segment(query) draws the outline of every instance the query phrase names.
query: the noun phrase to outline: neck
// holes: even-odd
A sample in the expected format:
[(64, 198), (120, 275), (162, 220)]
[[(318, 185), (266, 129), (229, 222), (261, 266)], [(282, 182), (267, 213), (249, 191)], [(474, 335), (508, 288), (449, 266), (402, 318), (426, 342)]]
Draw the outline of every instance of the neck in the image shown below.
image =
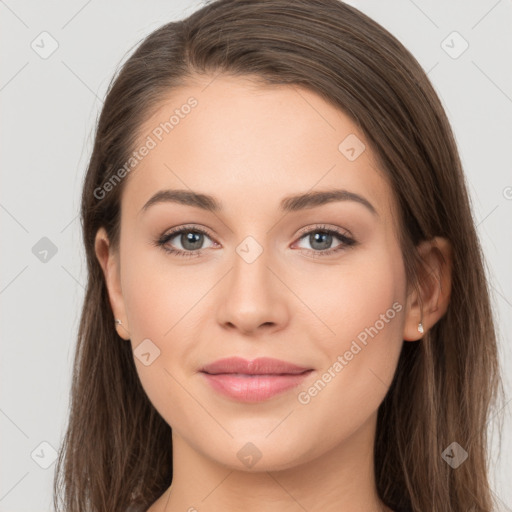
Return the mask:
[(287, 469), (276, 470), (266, 469), (243, 471), (221, 465), (197, 451), (173, 430), (173, 483), (147, 512), (173, 512), (178, 511), (199, 512), (206, 510), (257, 512), (294, 512), (302, 509), (311, 512), (358, 512), (362, 510), (373, 512), (390, 511), (382, 503), (377, 494), (374, 475), (373, 448), (376, 423), (376, 414), (341, 444), (334, 446), (319, 457), (299, 463)]

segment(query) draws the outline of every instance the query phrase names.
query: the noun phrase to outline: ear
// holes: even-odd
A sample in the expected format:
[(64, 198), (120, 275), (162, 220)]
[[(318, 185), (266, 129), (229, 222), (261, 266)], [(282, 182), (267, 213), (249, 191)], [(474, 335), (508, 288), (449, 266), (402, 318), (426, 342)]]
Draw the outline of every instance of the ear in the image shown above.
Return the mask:
[[(422, 263), (418, 271), (418, 289), (409, 290), (403, 336), (405, 341), (415, 341), (421, 338), (446, 312), (449, 304), (451, 289), (452, 255), (451, 245), (447, 239), (440, 237), (436, 237), (430, 240), (421, 242), (417, 247)], [(418, 325), (421, 321), (424, 329), (423, 334), (418, 331)]]
[[(101, 227), (96, 234), (95, 241), (95, 250), (96, 256), (102, 268), (114, 317), (112, 321), (120, 337), (126, 340), (130, 340), (129, 333), (129, 329), (125, 310), (125, 306), (121, 290), (120, 277), (119, 254), (112, 248), (105, 229)], [(121, 319), (122, 325), (115, 324), (115, 319)]]

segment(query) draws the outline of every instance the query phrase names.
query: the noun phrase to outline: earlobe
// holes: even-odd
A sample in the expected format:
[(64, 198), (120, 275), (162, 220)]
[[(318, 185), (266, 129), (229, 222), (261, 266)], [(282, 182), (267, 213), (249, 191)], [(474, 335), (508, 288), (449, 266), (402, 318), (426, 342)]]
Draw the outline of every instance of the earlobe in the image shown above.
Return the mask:
[[(116, 329), (120, 337), (126, 340), (129, 340), (123, 296), (121, 290), (118, 254), (112, 247), (105, 229), (101, 227), (96, 234), (95, 241), (95, 253), (103, 272), (108, 293), (113, 315), (112, 324)], [(115, 322), (115, 319), (120, 319), (122, 323)]]
[(419, 339), (447, 312), (451, 291), (452, 253), (451, 245), (447, 239), (440, 237), (436, 237), (430, 240), (420, 243), (417, 248), (421, 261), (418, 271), (418, 287), (409, 294), (403, 335), (403, 339), (407, 341), (415, 341)]

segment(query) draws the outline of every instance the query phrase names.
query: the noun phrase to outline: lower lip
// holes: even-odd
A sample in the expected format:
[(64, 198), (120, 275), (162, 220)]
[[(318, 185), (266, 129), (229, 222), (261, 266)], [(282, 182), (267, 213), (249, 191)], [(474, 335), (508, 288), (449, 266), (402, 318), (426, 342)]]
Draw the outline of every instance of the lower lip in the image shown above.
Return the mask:
[(246, 402), (257, 402), (265, 400), (298, 386), (312, 371), (312, 369), (300, 374), (268, 375), (259, 375), (251, 376), (239, 374), (209, 374), (201, 372), (212, 387), (218, 392), (239, 401)]

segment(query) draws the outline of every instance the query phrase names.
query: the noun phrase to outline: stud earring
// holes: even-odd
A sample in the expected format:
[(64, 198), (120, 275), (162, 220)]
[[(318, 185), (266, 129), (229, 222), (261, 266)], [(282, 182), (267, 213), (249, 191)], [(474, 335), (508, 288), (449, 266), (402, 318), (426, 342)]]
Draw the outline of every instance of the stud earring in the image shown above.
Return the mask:
[(418, 325), (418, 332), (421, 334), (425, 333), (424, 332), (424, 328), (421, 322)]
[(121, 320), (116, 318), (115, 320), (115, 324), (121, 326), (125, 331), (128, 335), (129, 336), (130, 334), (126, 328), (124, 326), (121, 321)]

